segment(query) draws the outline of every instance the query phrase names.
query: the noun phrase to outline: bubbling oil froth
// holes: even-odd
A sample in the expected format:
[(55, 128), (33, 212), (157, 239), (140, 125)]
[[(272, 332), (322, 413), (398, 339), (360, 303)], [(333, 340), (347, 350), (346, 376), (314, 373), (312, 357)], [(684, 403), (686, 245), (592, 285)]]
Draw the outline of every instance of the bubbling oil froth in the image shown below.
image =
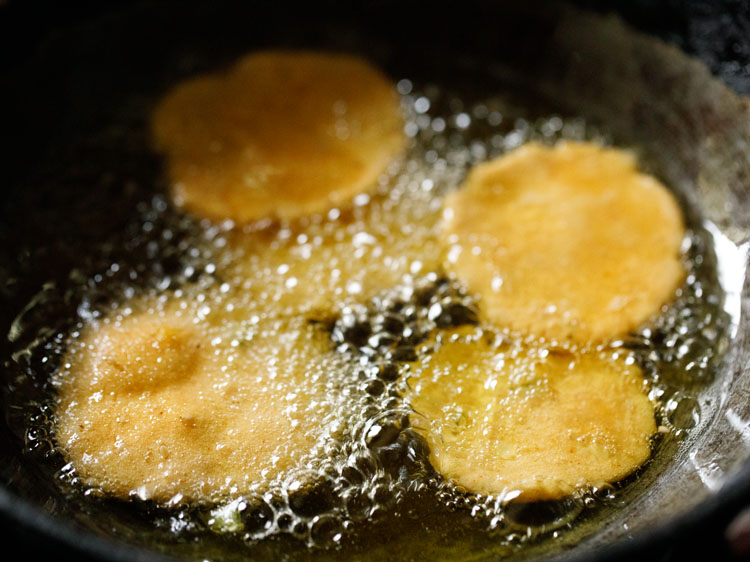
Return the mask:
[[(434, 331), (477, 321), (475, 302), (439, 270), (435, 239), (442, 195), (456, 188), (470, 167), (532, 140), (550, 144), (562, 139), (608, 141), (608, 137), (582, 119), (555, 115), (539, 117), (499, 96), (473, 102), (433, 84), (418, 85), (404, 78), (397, 83), (406, 119), (405, 132), (413, 141), (406, 158), (384, 173), (374, 194), (357, 197), (351, 209), (339, 209), (276, 227), (262, 222), (240, 230), (230, 222), (215, 224), (178, 214), (160, 194), (139, 205), (129, 225), (72, 272), (64, 285), (48, 285), (14, 323), (11, 335), (15, 351), (11, 366), (18, 374), (18, 396), (34, 397), (20, 404), (14, 426), (25, 434), (28, 451), (58, 468), (61, 484), (74, 496), (80, 483), (74, 467), (64, 464), (55, 448), (51, 398), (56, 382), (45, 382), (58, 367), (70, 339), (75, 341), (87, 323), (128, 307), (128, 299), (172, 291), (176, 298), (194, 298), (197, 306), (246, 316), (247, 323), (266, 318), (268, 301), (284, 315), (301, 313), (327, 329), (340, 360), (333, 374), (321, 375), (330, 411), (324, 422), (331, 439), (323, 439), (301, 467), (268, 483), (260, 490), (217, 504), (188, 509), (177, 505), (168, 514), (158, 513), (176, 533), (190, 533), (206, 527), (214, 532), (238, 534), (251, 544), (278, 534), (291, 534), (310, 546), (324, 547), (339, 543), (363, 521), (382, 520), (411, 493), (431, 493), (444, 508), (469, 513), (477, 524), (510, 545), (559, 531), (584, 512), (618, 497), (615, 488), (594, 490), (528, 509), (508, 503), (513, 498), (473, 495), (442, 480), (429, 466), (424, 443), (409, 427), (409, 411), (401, 399), (408, 362), (415, 359), (415, 346)], [(619, 344), (633, 350), (662, 406), (657, 418), (665, 433), (659, 439), (682, 435), (699, 414), (692, 381), (708, 380), (718, 360), (725, 327), (720, 290), (713, 282), (709, 238), (697, 228), (685, 250), (689, 275), (675, 302), (650, 326)], [(319, 248), (349, 249), (365, 273), (354, 279), (342, 278), (342, 262)], [(369, 261), (392, 265), (388, 286), (366, 287)], [(312, 307), (289, 298), (306, 287), (327, 296)], [(305, 267), (320, 254), (330, 262)], [(264, 240), (272, 252), (257, 257)], [(428, 248), (418, 260), (413, 248)], [(295, 268), (322, 277), (301, 276)]]

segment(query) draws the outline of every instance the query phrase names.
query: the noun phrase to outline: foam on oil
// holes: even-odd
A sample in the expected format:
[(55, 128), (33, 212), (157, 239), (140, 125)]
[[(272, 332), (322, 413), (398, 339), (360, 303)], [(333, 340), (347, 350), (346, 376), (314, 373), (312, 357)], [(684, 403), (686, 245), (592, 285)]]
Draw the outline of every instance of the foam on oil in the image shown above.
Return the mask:
[[(373, 194), (358, 196), (350, 209), (332, 209), (326, 214), (274, 225), (261, 222), (245, 228), (199, 220), (179, 214), (159, 192), (140, 202), (123, 232), (99, 243), (63, 283), (49, 284), (30, 301), (8, 334), (15, 351), (7, 366), (14, 372), (12, 424), (25, 435), (27, 453), (55, 471), (61, 488), (75, 501), (96, 501), (102, 490), (84, 485), (74, 466), (63, 458), (55, 444), (55, 391), (67, 374), (62, 359), (79, 345), (87, 325), (118, 314), (127, 316), (136, 297), (163, 304), (167, 291), (200, 319), (218, 311), (240, 331), (276, 318), (302, 317), (328, 334), (332, 360), (326, 373), (313, 369), (307, 376), (324, 387), (326, 413), (320, 418), (323, 436), (300, 464), (252, 490), (193, 505), (179, 501), (156, 503), (132, 491), (141, 514), (183, 541), (217, 534), (242, 541), (261, 556), (268, 541), (290, 535), (323, 552), (339, 548), (353, 552), (377, 537), (398, 535), (400, 524), (394, 513), (412, 513), (424, 528), (451, 526), (459, 537), (477, 536), (483, 552), (510, 553), (517, 545), (557, 536), (575, 522), (617, 502), (622, 484), (582, 491), (563, 500), (530, 504), (508, 503), (509, 498), (471, 494), (444, 481), (428, 464), (425, 443), (409, 426), (409, 408), (402, 400), (409, 363), (417, 359), (419, 344), (438, 331), (478, 323), (476, 304), (458, 283), (441, 272), (437, 231), (442, 196), (456, 188), (472, 165), (500, 155), (530, 140), (553, 143), (562, 138), (610, 143), (610, 138), (582, 119), (536, 113), (499, 96), (470, 101), (436, 84), (416, 84), (405, 78), (396, 83), (406, 116), (405, 133), (413, 140), (406, 156), (382, 175)], [(649, 381), (661, 432), (654, 442), (655, 455), (661, 455), (701, 420), (697, 392), (712, 377), (727, 341), (728, 320), (717, 278), (710, 235), (698, 225), (692, 225), (683, 250), (688, 277), (671, 304), (647, 328), (613, 346), (612, 353), (632, 353)]]

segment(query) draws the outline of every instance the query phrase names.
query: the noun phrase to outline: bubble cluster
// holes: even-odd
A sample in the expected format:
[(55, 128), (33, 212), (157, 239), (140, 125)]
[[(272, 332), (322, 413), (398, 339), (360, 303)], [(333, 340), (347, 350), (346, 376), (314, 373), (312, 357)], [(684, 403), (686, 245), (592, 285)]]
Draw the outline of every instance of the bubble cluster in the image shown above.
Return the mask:
[(385, 362), (407, 362), (417, 360), (416, 346), (427, 338), (433, 330), (478, 323), (478, 315), (475, 302), (456, 281), (432, 273), (410, 284), (402, 285), (376, 296), (368, 305), (348, 306), (342, 310), (332, 332), (333, 341), (339, 344), (339, 351), (361, 353), (363, 360), (375, 362), (379, 359)]
[(723, 308), (724, 294), (716, 278), (716, 259), (711, 250), (712, 238), (708, 231), (697, 228), (686, 235), (683, 251), (687, 273), (684, 283), (678, 290), (675, 299), (657, 316), (637, 333), (625, 339), (622, 343), (633, 350), (646, 375), (653, 381), (651, 394), (661, 405), (660, 414), (662, 423), (678, 437), (684, 436), (686, 431), (699, 425), (701, 418), (701, 407), (698, 400), (698, 393), (703, 385), (710, 383), (716, 374), (722, 356), (728, 345), (728, 334), (731, 318)]

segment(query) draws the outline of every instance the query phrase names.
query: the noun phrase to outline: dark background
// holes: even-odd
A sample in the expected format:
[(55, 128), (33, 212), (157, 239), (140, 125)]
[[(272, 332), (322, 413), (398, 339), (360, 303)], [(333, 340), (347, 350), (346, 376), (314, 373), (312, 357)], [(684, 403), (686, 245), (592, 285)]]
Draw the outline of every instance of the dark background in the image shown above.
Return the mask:
[[(601, 12), (616, 12), (635, 27), (673, 42), (687, 52), (698, 56), (718, 75), (739, 93), (750, 95), (750, 0), (572, 0), (576, 5)], [(57, 29), (95, 19), (105, 14), (133, 3), (121, 0), (0, 0), (0, 70), (19, 64), (33, 53), (36, 46)], [(455, 6), (456, 15), (468, 9), (464, 2), (452, 2), (444, 6)], [(370, 0), (358, 4), (370, 9), (384, 2)], [(249, 1), (253, 8), (265, 9), (270, 3)], [(322, 2), (311, 2), (303, 9), (313, 10)], [(341, 2), (341, 9), (352, 9), (351, 5), (358, 3)], [(174, 2), (176, 7), (185, 2)], [(424, 7), (425, 3), (412, 2)]]
[(705, 62), (715, 75), (719, 76), (738, 93), (750, 95), (750, 0), (624, 0), (614, 1), (592, 0), (577, 0), (575, 4), (601, 12), (615, 11), (636, 28), (658, 36), (681, 47), (686, 52), (697, 56)]
[[(573, 0), (576, 5), (604, 13), (616, 12), (634, 27), (675, 44), (688, 53), (699, 57), (712, 71), (740, 94), (750, 95), (750, 0)], [(0, 0), (0, 77), (6, 76), (32, 59), (48, 38), (53, 37), (60, 31), (97, 19), (132, 3), (119, 0), (97, 2), (76, 0)], [(733, 504), (725, 507), (700, 526), (673, 537), (665, 544), (654, 545), (649, 551), (640, 553), (639, 560), (658, 560), (666, 562), (697, 559), (718, 560), (732, 559), (723, 537), (726, 526), (742, 504), (750, 499), (737, 497)], [(7, 560), (86, 560), (62, 547), (19, 527), (12, 522), (0, 520), (0, 558)], [(452, 11), (460, 12), (468, 9), (464, 2), (456, 2), (436, 9), (445, 13)], [(370, 10), (376, 9), (381, 2), (371, 1), (358, 4)], [(305, 10), (312, 10), (321, 5), (331, 6), (329, 2), (307, 4)], [(257, 2), (252, 9), (262, 10), (266, 4)], [(350, 5), (343, 9), (354, 10), (358, 8)]]

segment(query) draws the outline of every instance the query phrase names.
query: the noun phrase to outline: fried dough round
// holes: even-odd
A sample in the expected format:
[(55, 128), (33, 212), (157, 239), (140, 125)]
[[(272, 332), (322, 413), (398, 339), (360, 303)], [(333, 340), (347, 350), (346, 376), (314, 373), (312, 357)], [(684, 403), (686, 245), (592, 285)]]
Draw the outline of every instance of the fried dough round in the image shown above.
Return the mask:
[(445, 199), (442, 238), (447, 248), (446, 267), (467, 284), (470, 290), (481, 295), (483, 312), (491, 322), (520, 331), (559, 340), (601, 341), (628, 333), (657, 312), (672, 296), (685, 275), (680, 255), (684, 231), (682, 214), (672, 194), (653, 177), (638, 172), (633, 154), (588, 143), (564, 142), (551, 149), (532, 142), (507, 155), (473, 168), (461, 189)]
[(58, 444), (83, 481), (109, 495), (124, 498), (134, 495), (159, 502), (212, 501), (264, 488), (271, 479), (298, 465), (320, 439), (325, 411), (320, 384), (313, 379), (326, 371), (327, 338), (301, 320), (249, 325), (201, 320), (201, 308), (179, 307), (176, 303), (163, 309), (143, 310), (124, 317), (111, 317), (87, 328), (67, 355), (58, 398), (56, 436)]
[(241, 224), (268, 217), (287, 219), (320, 212), (349, 201), (354, 195), (371, 189), (377, 178), (405, 145), (399, 100), (394, 88), (385, 76), (362, 59), (353, 56), (301, 51), (265, 51), (251, 54), (241, 59), (225, 73), (202, 76), (183, 82), (170, 91), (156, 108), (152, 117), (152, 129), (156, 147), (166, 155), (174, 200), (189, 211), (214, 220), (230, 219)]
[(441, 248), (437, 235), (437, 226), (440, 216), (439, 208), (429, 209), (429, 201), (422, 195), (404, 196), (391, 206), (390, 200), (379, 200), (357, 209), (357, 217), (348, 216), (310, 226), (303, 230), (289, 229), (283, 237), (273, 230), (250, 233), (233, 232), (228, 235), (229, 258), (221, 269), (222, 277), (241, 287), (248, 307), (257, 306), (276, 311), (277, 315), (305, 315), (315, 318), (325, 318), (334, 314), (342, 305), (366, 301), (379, 292), (397, 285), (408, 275), (416, 276), (440, 269)]
[(415, 368), (409, 382), (413, 425), (426, 439), (430, 448), (430, 462), (446, 479), (475, 493), (498, 495), (528, 501), (560, 498), (578, 489), (617, 481), (631, 473), (649, 458), (650, 438), (656, 431), (654, 407), (647, 397), (645, 383), (639, 368), (626, 358), (614, 358), (612, 352), (575, 352), (505, 341), (499, 344), (487, 341), (478, 329), (464, 329), (442, 335), (435, 351)]

